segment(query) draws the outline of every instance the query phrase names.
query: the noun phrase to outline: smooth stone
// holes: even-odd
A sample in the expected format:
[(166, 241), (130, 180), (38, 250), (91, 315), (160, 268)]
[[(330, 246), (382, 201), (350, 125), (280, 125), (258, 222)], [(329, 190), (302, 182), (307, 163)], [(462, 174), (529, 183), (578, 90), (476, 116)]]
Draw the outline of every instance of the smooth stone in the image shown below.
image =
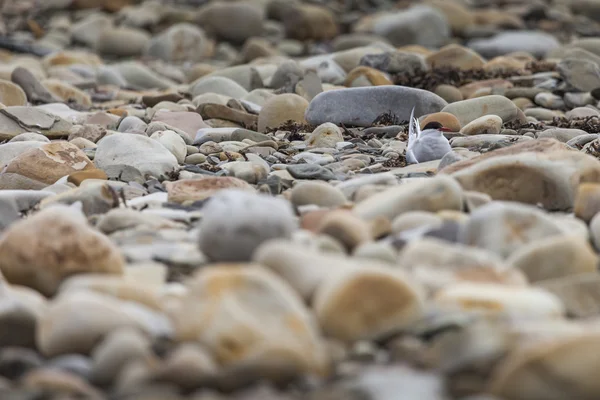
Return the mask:
[(68, 139), (71, 143), (75, 138), (80, 138), (85, 139), (93, 143), (97, 143), (101, 139), (107, 134), (107, 129), (100, 125), (90, 124), (86, 124), (84, 125), (75, 125), (70, 129)]
[(491, 95), (478, 98), (470, 99), (457, 102), (445, 106), (441, 111), (450, 113), (456, 116), (463, 127), (478, 118), (488, 115), (497, 115), (505, 122), (511, 121), (517, 118), (517, 114), (518, 110), (515, 104), (504, 96), (496, 95)]
[(524, 111), (524, 115), (527, 117), (532, 117), (539, 121), (552, 121), (554, 118), (562, 116), (559, 112), (553, 110), (549, 110), (544, 108), (539, 108), (529, 108)]
[(262, 133), (249, 130), (245, 129), (238, 129), (233, 131), (231, 138), (232, 141), (242, 141), (246, 139), (259, 143), (273, 139), (269, 136)]
[(574, 210), (575, 216), (587, 223), (589, 223), (600, 210), (600, 203), (598, 202), (600, 199), (600, 185), (596, 183), (583, 183), (578, 186), (574, 204)]
[(25, 93), (21, 87), (9, 81), (5, 80), (0, 80), (0, 103), (6, 106), (25, 106), (27, 103), (27, 97)]
[(57, 141), (49, 143), (41, 143), (41, 146), (35, 146), (10, 160), (0, 175), (0, 189), (41, 189), (72, 173), (86, 170), (93, 169), (93, 162), (76, 146), (64, 141)]
[(196, 62), (200, 61), (207, 56), (210, 51), (210, 44), (203, 30), (196, 26), (188, 23), (180, 23), (174, 25), (152, 38), (145, 49), (145, 54), (169, 62)]
[(459, 89), (454, 86), (445, 84), (442, 84), (437, 86), (433, 92), (439, 96), (443, 99), (448, 103), (452, 103), (464, 100), (463, 96)]
[(221, 76), (207, 76), (199, 79), (190, 85), (190, 92), (194, 98), (207, 93), (213, 93), (239, 99), (249, 94), (247, 90), (235, 81), (229, 78)]
[(27, 98), (32, 104), (47, 103), (54, 103), (60, 101), (54, 96), (41, 84), (39, 79), (28, 69), (24, 67), (16, 67), (12, 72), (10, 76), (11, 81), (20, 87), (25, 93)]
[(282, 124), (289, 120), (300, 123), (305, 123), (305, 112), (309, 104), (307, 100), (300, 96), (295, 94), (280, 94), (270, 99), (264, 104), (258, 117), (258, 131), (263, 132), (268, 128), (277, 128)]
[(596, 272), (599, 258), (589, 243), (582, 241), (579, 236), (556, 236), (536, 241), (519, 249), (511, 255), (507, 262), (525, 273), (530, 283), (536, 283), (545, 280), (563, 278), (580, 274)]
[[(597, 360), (592, 356), (600, 339), (597, 328), (592, 325), (588, 331), (577, 334), (571, 334), (551, 340), (536, 342), (518, 351), (511, 352), (509, 356), (495, 370), (489, 385), (490, 392), (502, 398), (508, 398), (518, 400), (541, 398), (552, 400), (567, 398), (595, 398), (600, 392), (600, 386), (595, 378), (585, 374), (597, 367)], [(546, 373), (540, 371), (552, 371), (553, 378), (548, 381)], [(561, 382), (570, 382), (566, 387)]]
[(207, 199), (213, 196), (222, 190), (229, 189), (236, 189), (251, 192), (255, 191), (248, 183), (240, 179), (233, 177), (207, 177), (200, 179), (183, 179), (173, 182), (168, 182), (165, 184), (168, 194), (168, 201), (173, 203), (186, 204)]
[(173, 154), (177, 160), (179, 164), (183, 163), (187, 154), (187, 150), (185, 141), (176, 133), (174, 131), (170, 131), (166, 130), (168, 131), (156, 132), (149, 138), (157, 141)]
[(112, 297), (95, 292), (79, 290), (65, 293), (52, 302), (47, 312), (39, 318), (36, 339), (37, 347), (42, 354), (49, 357), (71, 353), (89, 354), (105, 336), (118, 329), (130, 327), (143, 330), (141, 332), (150, 333), (151, 319), (146, 321), (136, 310), (142, 310), (142, 306), (127, 304)]
[(43, 146), (45, 142), (35, 141), (24, 141), (22, 142), (10, 143), (5, 143), (0, 145), (0, 168), (4, 169), (3, 168), (7, 165), (14, 159), (24, 153), (32, 149), (39, 148)]
[(127, 364), (134, 361), (142, 359), (152, 359), (151, 343), (142, 333), (128, 328), (122, 328), (109, 333), (94, 349), (91, 355), (92, 359), (92, 363), (90, 381), (98, 385), (109, 385), (114, 382)]
[(538, 58), (542, 58), (549, 52), (561, 46), (556, 38), (548, 33), (532, 31), (507, 31), (497, 34), (491, 38), (481, 39), (476, 39), (469, 42), (468, 46), (484, 57), (492, 57), (504, 55), (515, 52), (526, 52)]
[(472, 50), (458, 45), (449, 45), (426, 57), (426, 61), (430, 68), (445, 68), (443, 67), (457, 68), (461, 70), (467, 70), (479, 68), (482, 68), (485, 62), (481, 56)]
[(343, 135), (341, 129), (334, 124), (330, 123), (324, 123), (315, 128), (308, 138), (306, 140), (307, 145), (312, 147), (323, 148), (335, 148), (337, 143), (344, 141)]
[[(425, 295), (419, 284), (400, 271), (385, 267), (370, 265), (362, 268), (352, 269), (332, 276), (324, 281), (318, 288), (315, 294), (313, 304), (316, 316), (325, 334), (346, 343), (350, 343), (360, 340), (372, 340), (383, 336), (395, 330), (408, 327), (423, 316)], [(358, 296), (370, 301), (356, 301)]]
[[(54, 294), (63, 279), (76, 273), (122, 274), (124, 261), (119, 251), (107, 238), (89, 227), (83, 214), (65, 206), (57, 205), (41, 211), (29, 218), (13, 225), (5, 232), (0, 243), (0, 269), (6, 280), (12, 283), (30, 287), (35, 289), (46, 295)], [(54, 256), (56, 248), (62, 256), (58, 258)]]
[(600, 112), (597, 110), (587, 107), (576, 107), (569, 111), (565, 114), (565, 117), (569, 119), (576, 119), (592, 117), (600, 117)]
[[(200, 225), (199, 245), (202, 252), (215, 261), (246, 261), (250, 260), (255, 249), (262, 243), (270, 239), (289, 237), (295, 227), (295, 223), (290, 205), (282, 200), (254, 194), (250, 194), (244, 191), (229, 189), (220, 192), (213, 196), (203, 209), (204, 215)], [(223, 218), (229, 219), (230, 223), (222, 225)]]
[(160, 75), (140, 62), (130, 61), (121, 62), (121, 63), (110, 65), (126, 82), (128, 86), (136, 90), (155, 89), (167, 89), (176, 85), (175, 83), (166, 77)]
[(307, 179), (322, 180), (326, 181), (333, 180), (337, 179), (336, 175), (329, 169), (315, 164), (308, 163), (302, 164), (288, 165), (287, 170), (292, 177), (296, 179)]
[(447, 286), (436, 293), (434, 301), (441, 309), (450, 311), (465, 310), (491, 316), (502, 316), (510, 318), (536, 319), (540, 320), (549, 319), (558, 319), (564, 316), (565, 312), (564, 306), (558, 297), (547, 291), (539, 288), (526, 286), (511, 286), (494, 283), (462, 282)]
[(172, 172), (177, 169), (178, 163), (176, 157), (162, 145), (158, 142), (145, 136), (132, 134), (123, 133), (114, 135), (108, 136), (99, 141), (95, 157), (95, 163), (98, 168), (103, 170), (118, 165), (123, 165), (132, 167), (139, 171), (144, 175), (150, 175), (156, 177), (164, 176)]
[(353, 212), (363, 219), (371, 220), (382, 217), (386, 218), (391, 221), (400, 214), (411, 211), (429, 211), (436, 212), (442, 210), (462, 210), (463, 196), (459, 183), (451, 178), (440, 176), (430, 179), (397, 185), (374, 195), (360, 202), (353, 208)]
[(9, 143), (22, 142), (31, 142), (35, 141), (39, 142), (48, 143), (51, 141), (47, 137), (37, 133), (31, 132), (27, 132), (18, 135), (9, 140)]
[(123, 27), (113, 28), (101, 32), (95, 43), (95, 50), (101, 54), (119, 57), (128, 57), (141, 55), (151, 39), (150, 35), (145, 31), (138, 29)]
[(148, 125), (143, 120), (138, 117), (134, 116), (127, 116), (121, 120), (116, 130), (123, 133), (128, 132), (132, 133), (135, 132), (145, 132)]
[(426, 71), (428, 66), (423, 58), (415, 54), (398, 51), (394, 51), (394, 52), (372, 53), (364, 55), (360, 60), (360, 64), (386, 72), (389, 74), (394, 74), (404, 72), (412, 74), (421, 71)]
[(194, 20), (207, 31), (217, 36), (218, 38), (236, 43), (242, 43), (250, 37), (261, 36), (263, 31), (264, 19), (264, 14), (260, 8), (248, 3), (209, 3), (198, 10)]
[(290, 202), (296, 207), (307, 205), (317, 205), (321, 207), (330, 207), (332, 208), (344, 205), (347, 201), (343, 193), (332, 185), (321, 182), (300, 182), (294, 186), (291, 192)]
[[(403, 247), (398, 257), (398, 264), (413, 276), (431, 292), (435, 292), (453, 284), (463, 282), (483, 282), (504, 284), (508, 286), (527, 286), (527, 281), (523, 273), (516, 269), (496, 255), (487, 251), (445, 241), (441, 239), (425, 237), (420, 239), (412, 240)], [(441, 221), (437, 224), (441, 227)]]
[(283, 13), (281, 22), (284, 24), (285, 28), (286, 37), (302, 41), (312, 40), (321, 42), (330, 40), (337, 36), (339, 31), (336, 15), (328, 8), (322, 5), (314, 4), (291, 3), (289, 10)]
[(495, 201), (474, 210), (467, 223), (462, 226), (460, 236), (462, 243), (488, 250), (504, 258), (508, 257), (529, 244), (536, 241), (559, 235), (565, 234), (566, 230), (560, 223), (536, 207), (514, 202)]
[(391, 44), (397, 47), (405, 45), (419, 45), (427, 47), (437, 47), (444, 44), (450, 36), (450, 27), (444, 15), (438, 9), (425, 5), (416, 5), (404, 11), (382, 13), (371, 19), (367, 26), (367, 30), (360, 31), (370, 31), (389, 40)]
[(90, 48), (95, 48), (98, 38), (102, 32), (113, 27), (113, 20), (108, 16), (104, 14), (100, 14), (92, 13), (71, 25), (70, 29), (72, 37), (75, 42), (84, 44)]
[(557, 69), (560, 73), (561, 77), (573, 88), (579, 91), (588, 92), (600, 87), (600, 66), (593, 61), (582, 59), (569, 58), (563, 60), (557, 64)]
[(580, 136), (588, 134), (583, 130), (579, 129), (557, 128), (551, 128), (541, 132), (536, 136), (539, 138), (552, 138), (557, 140), (561, 142), (568, 142)]
[(562, 109), (566, 106), (564, 101), (562, 97), (548, 92), (542, 92), (535, 96), (534, 100), (536, 104), (549, 109)]
[(503, 121), (499, 116), (495, 115), (485, 115), (474, 120), (469, 123), (461, 129), (461, 133), (468, 135), (491, 134), (499, 134), (502, 128)]
[(596, 271), (593, 272), (575, 275), (571, 275), (566, 277), (542, 281), (537, 283), (538, 286), (547, 290), (559, 297), (565, 305), (568, 315), (577, 318), (591, 318), (597, 315), (600, 310), (600, 300), (598, 297), (598, 286), (600, 283), (600, 274)]
[(442, 98), (428, 91), (400, 86), (379, 86), (326, 91), (316, 96), (311, 102), (306, 112), (307, 121), (314, 126), (329, 122), (339, 125), (343, 124), (353, 126), (371, 126), (376, 119), (389, 112), (397, 119), (405, 121), (409, 119), (412, 108), (415, 107), (415, 117), (440, 111), (448, 105)]
[[(181, 299), (180, 305), (169, 314), (174, 321), (177, 341), (198, 342), (205, 346), (219, 363), (222, 373), (230, 377), (229, 385), (239, 386), (259, 380), (276, 381), (285, 381), (300, 374), (312, 374), (325, 377), (329, 372), (329, 356), (325, 350), (324, 340), (312, 315), (296, 292), (282, 279), (267, 269), (253, 264), (232, 264), (203, 268), (185, 283), (189, 290)], [(239, 340), (241, 331), (245, 340)], [(230, 343), (236, 343), (233, 351)]]
[[(500, 155), (480, 161), (467, 168), (452, 174), (465, 190), (474, 190), (479, 192), (486, 193), (496, 200), (516, 201), (535, 205), (540, 204), (548, 210), (567, 210), (573, 207), (575, 196), (579, 182), (592, 181), (598, 181), (595, 177), (600, 171), (600, 162), (595, 158), (580, 152), (562, 150), (545, 153), (534, 153), (528, 152), (510, 155)], [(510, 189), (501, 182), (511, 182)]]

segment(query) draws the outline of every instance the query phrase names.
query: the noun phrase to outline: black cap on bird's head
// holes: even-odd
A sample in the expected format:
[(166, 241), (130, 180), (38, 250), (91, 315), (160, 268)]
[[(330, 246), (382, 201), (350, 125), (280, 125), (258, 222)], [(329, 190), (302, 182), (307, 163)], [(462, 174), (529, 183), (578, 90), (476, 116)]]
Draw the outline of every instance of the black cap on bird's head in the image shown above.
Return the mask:
[(430, 121), (432, 122), (428, 122), (423, 128), (423, 130), (434, 129), (434, 130), (438, 130), (446, 132), (450, 131), (451, 130), (445, 127), (439, 122), (435, 121)]

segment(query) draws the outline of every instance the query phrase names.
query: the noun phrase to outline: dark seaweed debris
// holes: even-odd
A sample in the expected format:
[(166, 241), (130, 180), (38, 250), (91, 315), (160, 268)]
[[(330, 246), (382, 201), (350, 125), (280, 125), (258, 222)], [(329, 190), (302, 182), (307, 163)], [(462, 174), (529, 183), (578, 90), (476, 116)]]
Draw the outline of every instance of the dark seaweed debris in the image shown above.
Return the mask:
[(304, 134), (307, 132), (312, 132), (316, 127), (312, 125), (300, 123), (292, 120), (288, 120), (276, 128), (267, 128), (266, 132), (267, 134), (274, 133), (277, 131), (289, 131), (284, 138), (290, 141), (299, 140), (304, 140)]
[[(392, 80), (395, 84), (405, 86), (433, 91), (438, 86), (442, 84), (446, 84), (458, 87), (471, 83), (484, 80), (497, 79), (505, 79), (516, 76), (526, 76), (535, 73), (555, 71), (555, 64), (550, 62), (542, 61), (535, 61), (529, 63), (524, 70), (491, 71), (487, 71), (481, 68), (467, 70), (463, 70), (453, 67), (441, 67), (426, 71), (421, 70), (417, 71), (413, 74), (407, 73), (400, 73), (392, 76)], [(515, 85), (519, 85), (518, 81)]]

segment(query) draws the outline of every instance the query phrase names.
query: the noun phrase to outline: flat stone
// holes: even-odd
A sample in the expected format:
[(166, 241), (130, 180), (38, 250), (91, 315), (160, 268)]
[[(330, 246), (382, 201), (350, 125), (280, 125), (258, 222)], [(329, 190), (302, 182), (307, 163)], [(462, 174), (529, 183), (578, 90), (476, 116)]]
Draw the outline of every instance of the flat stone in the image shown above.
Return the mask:
[(311, 124), (318, 125), (327, 122), (331, 122), (337, 125), (343, 124), (353, 126), (371, 126), (376, 119), (384, 114), (389, 113), (401, 122), (409, 119), (412, 108), (415, 107), (415, 117), (440, 111), (448, 105), (442, 98), (428, 91), (400, 86), (379, 86), (326, 91), (316, 96), (311, 102), (306, 112), (307, 121)]
[(323, 167), (319, 165), (306, 163), (308, 164), (303, 164), (289, 165), (286, 170), (296, 179), (311, 179), (328, 181), (337, 179), (336, 175), (329, 169)]
[(523, 51), (533, 55), (539, 58), (543, 58), (548, 52), (557, 48), (561, 45), (555, 37), (547, 33), (532, 31), (508, 31), (500, 33), (489, 39), (476, 39), (469, 42), (468, 46), (484, 57), (492, 57), (504, 55), (510, 53)]
[(437, 111), (447, 112), (456, 116), (463, 127), (474, 120), (486, 115), (496, 115), (502, 118), (502, 122), (508, 122), (517, 118), (518, 109), (515, 104), (504, 96), (496, 95), (491, 95), (478, 98), (470, 99), (452, 103)]

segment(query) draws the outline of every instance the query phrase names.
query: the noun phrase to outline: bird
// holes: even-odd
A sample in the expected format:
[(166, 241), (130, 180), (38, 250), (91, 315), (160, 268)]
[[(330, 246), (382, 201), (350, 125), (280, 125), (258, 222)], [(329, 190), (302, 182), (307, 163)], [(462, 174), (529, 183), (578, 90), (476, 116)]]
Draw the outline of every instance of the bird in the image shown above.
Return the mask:
[(452, 150), (448, 140), (442, 133), (452, 131), (445, 127), (440, 122), (433, 121), (426, 124), (421, 132), (418, 120), (414, 116), (415, 107), (413, 107), (410, 118), (409, 127), (408, 143), (406, 153), (406, 159), (409, 164), (414, 164), (441, 159), (444, 155)]

